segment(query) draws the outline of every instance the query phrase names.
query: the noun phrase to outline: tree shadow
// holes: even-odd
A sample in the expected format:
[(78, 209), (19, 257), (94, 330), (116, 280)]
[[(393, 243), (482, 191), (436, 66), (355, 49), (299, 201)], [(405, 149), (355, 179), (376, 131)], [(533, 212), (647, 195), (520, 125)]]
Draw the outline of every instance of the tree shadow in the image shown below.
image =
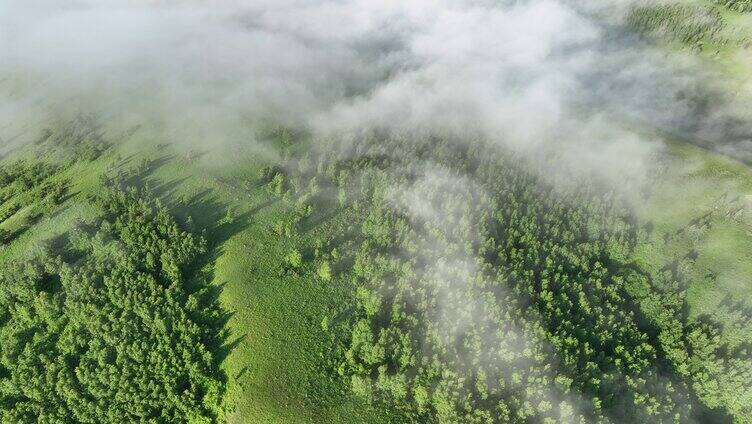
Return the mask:
[(339, 212), (336, 208), (331, 208), (331, 209), (319, 212), (309, 217), (302, 221), (301, 226), (301, 232), (311, 232), (318, 228), (323, 224), (331, 220), (337, 216)]
[(244, 342), (247, 337), (247, 333), (244, 333), (233, 340), (229, 342), (223, 344), (215, 350), (215, 354), (217, 359), (219, 363), (223, 362), (229, 355), (233, 351), (242, 343)]

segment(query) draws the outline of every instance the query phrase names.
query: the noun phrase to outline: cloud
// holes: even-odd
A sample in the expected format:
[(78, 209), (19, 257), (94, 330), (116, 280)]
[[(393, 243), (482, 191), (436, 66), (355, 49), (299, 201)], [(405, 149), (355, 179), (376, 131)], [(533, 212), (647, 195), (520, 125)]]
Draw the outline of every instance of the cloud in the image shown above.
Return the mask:
[(737, 115), (741, 101), (729, 102), (712, 72), (689, 56), (655, 50), (625, 31), (621, 21), (632, 2), (626, 0), (573, 2), (564, 0), (497, 1), (476, 0), (347, 0), (331, 1), (311, 0), (195, 1), (83, 0), (62, 2), (50, 0), (10, 1), (0, 1), (0, 135), (5, 140), (28, 140), (50, 120), (93, 111), (120, 125), (151, 124), (168, 140), (180, 144), (209, 147), (253, 143), (260, 128), (279, 125), (299, 129), (321, 139), (349, 139), (376, 131), (405, 139), (433, 134), (467, 143), (480, 139), (517, 152), (548, 180), (563, 185), (586, 175), (635, 196), (663, 146), (644, 128), (654, 128), (742, 158), (751, 158), (748, 128)]

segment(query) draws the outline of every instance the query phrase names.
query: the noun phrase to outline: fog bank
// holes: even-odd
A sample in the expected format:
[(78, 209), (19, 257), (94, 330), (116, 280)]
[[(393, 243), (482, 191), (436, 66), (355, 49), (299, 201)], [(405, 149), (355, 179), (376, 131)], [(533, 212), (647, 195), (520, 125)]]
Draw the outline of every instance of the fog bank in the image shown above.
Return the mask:
[[(723, 138), (733, 117), (721, 101), (712, 106), (700, 100), (714, 87), (705, 87), (706, 71), (691, 58), (656, 51), (619, 27), (629, 1), (572, 2), (563, 0), (495, 1), (474, 0), (402, 1), (345, 0), (341, 1), (268, 0), (199, 2), (191, 1), (82, 0), (62, 2), (49, 0), (0, 1), (0, 136), (4, 141), (27, 138), (47, 121), (82, 113), (99, 113), (105, 121), (154, 125), (164, 131), (165, 138), (175, 143), (208, 148), (229, 143), (252, 143), (260, 127), (277, 124), (309, 132), (318, 138), (355, 138), (375, 129), (402, 135), (436, 135), (469, 140), (481, 138), (515, 150), (532, 160), (542, 155), (556, 158), (557, 168), (584, 170), (621, 187), (640, 185), (661, 145), (630, 130), (634, 122), (710, 140)], [(552, 180), (561, 180), (558, 170), (552, 170)], [(735, 130), (743, 143), (745, 130)]]

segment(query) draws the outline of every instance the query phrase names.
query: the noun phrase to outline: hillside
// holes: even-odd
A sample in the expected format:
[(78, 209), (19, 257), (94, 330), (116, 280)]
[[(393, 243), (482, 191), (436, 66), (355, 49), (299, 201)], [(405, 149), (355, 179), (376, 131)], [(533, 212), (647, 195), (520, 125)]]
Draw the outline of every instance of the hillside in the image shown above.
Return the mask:
[[(401, 64), (385, 71), (330, 71), (313, 46), (330, 36), (282, 31), (284, 43), (302, 42), (320, 74), (302, 78), (294, 58), (280, 57), (282, 79), (251, 90), (270, 110), (232, 109), (248, 87), (233, 81), (235, 68), (208, 83), (202, 73), (171, 77), (175, 93), (192, 84), (206, 85), (166, 104), (190, 103), (166, 120), (158, 119), (164, 94), (147, 97), (153, 73), (132, 85), (144, 99), (70, 100), (67, 92), (49, 105), (35, 95), (54, 88), (15, 68), (0, 83), (0, 98), (6, 99), (0, 173), (0, 422), (456, 423), (611, 422), (752, 423), (752, 174), (744, 106), (752, 94), (748, 79), (752, 4), (744, 1), (639, 2), (629, 6), (622, 21), (604, 26), (626, 36), (629, 53), (614, 55), (620, 43), (587, 33), (565, 35), (566, 44), (540, 49), (527, 32), (496, 50), (497, 24), (544, 21), (554, 29), (585, 21), (564, 2), (545, 1), (526, 6), (443, 7), (442, 28), (454, 36), (436, 48), (432, 26), (410, 39), (409, 56), (386, 39), (364, 40), (343, 31), (343, 38), (367, 59), (340, 52), (333, 63)], [(324, 112), (310, 113), (307, 95), (289, 87), (323, 84), (319, 99), (338, 91), (340, 78), (352, 93)], [(638, 91), (634, 104), (658, 106), (636, 111), (600, 95), (628, 92), (631, 83), (664, 85), (660, 92)], [(636, 53), (655, 66), (645, 78), (643, 61), (612, 79), (600, 76)], [(181, 36), (184, 15), (166, 7), (168, 29)], [(203, 55), (199, 67), (214, 59), (229, 68), (234, 52)], [(590, 55), (602, 55), (603, 69), (581, 70)], [(299, 103), (291, 105), (268, 93), (280, 86)], [(480, 64), (467, 57), (479, 54), (477, 42), (489, 42)], [(372, 60), (371, 42), (390, 53)], [(404, 19), (419, 27), (411, 12), (394, 5)], [(257, 48), (225, 33), (219, 39)], [(41, 120), (39, 110), (65, 111)], [(305, 13), (331, 17), (314, 7)], [(271, 66), (261, 60), (250, 68)]]

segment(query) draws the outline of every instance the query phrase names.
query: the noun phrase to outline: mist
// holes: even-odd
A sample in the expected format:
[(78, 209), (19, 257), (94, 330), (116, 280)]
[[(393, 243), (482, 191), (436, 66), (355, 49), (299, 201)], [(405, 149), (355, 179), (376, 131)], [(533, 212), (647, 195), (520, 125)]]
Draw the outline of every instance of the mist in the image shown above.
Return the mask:
[[(391, 1), (353, 0), (333, 2), (309, 1), (221, 1), (208, 4), (190, 1), (68, 1), (35, 0), (26, 2), (0, 2), (0, 91), (3, 97), (0, 116), (0, 136), (7, 146), (11, 140), (27, 140), (48, 121), (91, 112), (122, 125), (154, 125), (174, 144), (210, 149), (229, 144), (255, 144), (259, 127), (279, 125), (311, 133), (314, 138), (354, 138), (376, 129), (403, 136), (435, 135), (463, 140), (484, 139), (532, 158), (555, 156), (554, 166), (546, 166), (549, 180), (565, 180), (560, 171), (582, 170), (621, 187), (639, 187), (662, 145), (631, 130), (633, 122), (700, 138), (706, 145), (726, 134), (733, 117), (724, 100), (709, 106), (699, 101), (700, 95), (716, 88), (700, 85), (708, 71), (690, 58), (658, 52), (621, 30), (620, 19), (630, 2), (572, 2), (556, 0), (506, 1)], [(746, 130), (733, 129), (744, 147)], [(734, 146), (723, 148), (740, 156), (747, 154)]]

